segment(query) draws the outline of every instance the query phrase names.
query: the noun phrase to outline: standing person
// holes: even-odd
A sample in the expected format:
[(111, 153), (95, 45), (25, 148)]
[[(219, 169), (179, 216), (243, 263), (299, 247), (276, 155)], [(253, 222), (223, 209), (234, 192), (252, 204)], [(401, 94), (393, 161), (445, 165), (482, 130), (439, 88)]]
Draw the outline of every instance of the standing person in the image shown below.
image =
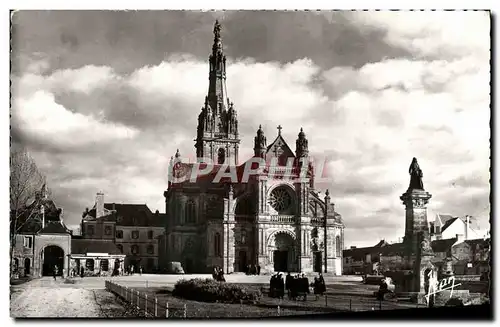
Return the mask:
[(80, 271), (80, 277), (83, 278), (84, 276), (84, 268), (85, 267), (81, 266)]
[(53, 277), (55, 281), (56, 279), (56, 277), (58, 273), (58, 269), (57, 265), (54, 265), (53, 272)]
[(320, 290), (319, 294), (323, 296), (326, 291), (326, 284), (324, 279), (321, 273), (319, 273), (319, 279), (318, 277), (319, 283), (319, 287), (320, 285), (319, 292)]
[(285, 279), (285, 288), (288, 294), (288, 298), (291, 299), (291, 289), (292, 281), (293, 277), (291, 275), (289, 271)]
[(142, 274), (143, 269), (141, 265), (139, 269), (139, 274), (142, 275)]
[(257, 269), (257, 275), (260, 275), (261, 268), (259, 264), (258, 263), (256, 267)]
[(134, 266), (132, 265), (130, 269), (130, 274), (133, 275), (134, 273)]

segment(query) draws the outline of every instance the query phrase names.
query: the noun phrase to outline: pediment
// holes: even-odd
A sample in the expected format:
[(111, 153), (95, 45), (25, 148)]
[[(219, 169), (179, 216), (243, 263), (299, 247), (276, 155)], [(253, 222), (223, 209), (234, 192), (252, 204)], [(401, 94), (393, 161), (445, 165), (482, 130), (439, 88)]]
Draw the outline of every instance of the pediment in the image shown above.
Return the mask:
[(278, 166), (285, 166), (287, 162), (288, 158), (295, 158), (295, 155), (281, 135), (277, 135), (279, 136), (267, 147), (266, 158), (267, 161), (273, 158), (278, 158)]

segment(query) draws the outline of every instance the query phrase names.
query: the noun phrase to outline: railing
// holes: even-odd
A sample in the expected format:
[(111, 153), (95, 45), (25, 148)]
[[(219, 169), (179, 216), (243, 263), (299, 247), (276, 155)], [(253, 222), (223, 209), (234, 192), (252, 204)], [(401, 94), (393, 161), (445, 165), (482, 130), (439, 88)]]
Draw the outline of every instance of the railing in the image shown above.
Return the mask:
[(187, 318), (187, 307), (185, 303), (183, 307), (171, 307), (167, 301), (165, 304), (158, 303), (158, 298), (150, 296), (148, 299), (148, 294), (140, 292), (131, 288), (125, 287), (109, 281), (105, 281), (105, 289), (110, 292), (113, 293), (121, 298), (127, 303), (135, 307), (144, 317), (157, 318), (168, 318), (173, 316), (178, 317)]
[(235, 220), (238, 221), (244, 221), (253, 222), (255, 220), (255, 216), (241, 215), (235, 215)]
[(324, 224), (324, 218), (318, 217), (312, 217), (311, 219), (311, 223), (314, 224)]
[[(322, 296), (316, 296), (312, 294), (307, 295), (307, 303), (302, 301), (302, 299), (288, 300), (285, 293), (285, 301), (279, 300), (278, 304), (272, 299), (261, 299), (257, 305), (262, 308), (267, 308), (271, 309), (264, 317), (279, 316), (293, 316), (305, 311), (313, 311), (317, 313), (329, 313), (334, 312), (357, 311), (390, 310), (416, 308), (426, 306), (416, 303), (387, 300), (382, 301), (374, 298), (367, 297), (366, 291), (360, 292), (360, 295), (355, 295), (350, 292), (336, 291), (332, 293), (328, 291)], [(130, 288), (119, 285), (110, 281), (105, 281), (106, 290), (113, 293), (135, 308), (139, 311), (140, 316), (147, 318), (188, 318), (188, 314), (192, 317), (211, 317), (211, 311), (202, 303), (190, 304), (190, 310), (186, 304), (175, 307), (164, 301), (161, 303), (155, 296)], [(262, 286), (261, 290), (264, 294), (268, 294), (270, 288)], [(243, 311), (244, 308), (237, 308)], [(201, 315), (199, 311), (204, 311)]]
[(291, 215), (271, 215), (270, 220), (271, 222), (286, 223), (294, 223), (295, 221), (295, 216)]

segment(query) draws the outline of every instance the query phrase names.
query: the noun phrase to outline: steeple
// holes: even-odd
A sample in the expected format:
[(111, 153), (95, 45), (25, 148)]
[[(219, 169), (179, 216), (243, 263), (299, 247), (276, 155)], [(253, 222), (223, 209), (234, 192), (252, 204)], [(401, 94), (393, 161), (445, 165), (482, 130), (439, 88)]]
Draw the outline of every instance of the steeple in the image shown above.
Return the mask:
[(217, 20), (216, 20), (213, 31), (214, 35), (214, 42), (212, 48), (212, 53), (209, 58), (209, 80), (208, 101), (211, 108), (219, 114), (226, 110), (229, 105), (229, 100), (227, 99), (226, 78), (226, 57), (223, 52), (223, 47), (221, 35), (221, 26)]
[(254, 140), (254, 155), (257, 157), (263, 158), (265, 157), (266, 149), (267, 149), (266, 142), (266, 138), (262, 129), (261, 125), (259, 125), (259, 128), (257, 132), (257, 135)]
[(303, 157), (307, 157), (308, 155), (308, 140), (307, 140), (302, 128), (301, 128), (296, 141), (296, 157), (298, 158)]
[(204, 104), (198, 117), (198, 124), (196, 144), (195, 145), (198, 161), (206, 161), (202, 159), (209, 159), (214, 163), (218, 164), (227, 163), (231, 165), (236, 165), (238, 161), (238, 150), (239, 146), (238, 125), (237, 115), (234, 104), (230, 102), (227, 96), (226, 79), (226, 56), (224, 55), (220, 24), (217, 19), (213, 28), (214, 38), (211, 55), (209, 57), (209, 86), (207, 95)]

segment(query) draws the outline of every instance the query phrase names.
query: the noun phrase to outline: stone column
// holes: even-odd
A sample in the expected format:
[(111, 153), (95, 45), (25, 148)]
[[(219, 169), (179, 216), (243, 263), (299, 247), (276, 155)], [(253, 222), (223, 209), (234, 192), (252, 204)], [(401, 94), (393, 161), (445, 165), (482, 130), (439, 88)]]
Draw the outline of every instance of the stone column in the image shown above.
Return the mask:
[(235, 260), (235, 249), (234, 230), (235, 226), (234, 207), (233, 190), (231, 185), (230, 185), (228, 194), (228, 198), (224, 199), (224, 223), (223, 221), (224, 234), (222, 238), (223, 242), (223, 264), (225, 273), (230, 273), (234, 272), (236, 263)]
[(406, 212), (405, 239), (404, 238), (405, 258), (406, 263), (412, 272), (412, 277), (405, 291), (413, 293), (419, 293), (418, 298), (421, 303), (423, 300), (425, 284), (425, 270), (429, 269), (436, 270), (431, 261), (433, 255), (430, 243), (430, 236), (428, 232), (427, 209), (427, 204), (432, 195), (424, 190), (418, 189), (410, 189), (400, 197), (405, 206)]

